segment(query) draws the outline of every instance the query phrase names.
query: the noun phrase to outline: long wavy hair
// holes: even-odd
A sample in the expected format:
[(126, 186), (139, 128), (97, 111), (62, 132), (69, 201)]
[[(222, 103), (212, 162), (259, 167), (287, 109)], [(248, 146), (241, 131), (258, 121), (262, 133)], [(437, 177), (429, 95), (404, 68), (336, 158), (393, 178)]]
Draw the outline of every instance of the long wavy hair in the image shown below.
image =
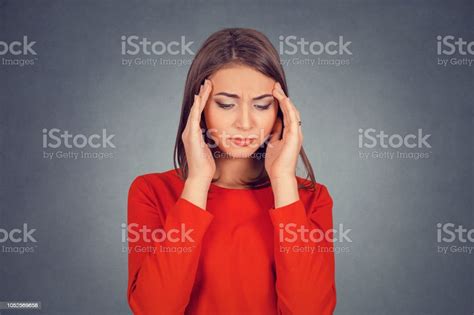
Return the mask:
[[(243, 28), (225, 28), (214, 33), (206, 39), (198, 51), (189, 69), (185, 85), (180, 118), (174, 150), (174, 166), (180, 177), (184, 180), (188, 177), (188, 164), (181, 135), (186, 126), (187, 121), (194, 99), (194, 95), (199, 93), (199, 88), (208, 77), (223, 67), (233, 64), (244, 65), (252, 68), (280, 83), (286, 95), (289, 96), (285, 74), (277, 51), (266, 36), (260, 32), (253, 29)], [(259, 158), (261, 170), (258, 176), (242, 184), (251, 189), (255, 189), (270, 186), (269, 178), (264, 166), (264, 158), (266, 150), (267, 142), (266, 140), (253, 155), (262, 156), (263, 160)], [(316, 181), (311, 164), (302, 146), (299, 155), (306, 171), (305, 181), (298, 181), (298, 186), (303, 189), (314, 190)], [(204, 137), (204, 141), (212, 148), (217, 147), (211, 137)], [(203, 113), (200, 126), (206, 135), (208, 130)], [(283, 113), (279, 107), (277, 116), (283, 120)]]

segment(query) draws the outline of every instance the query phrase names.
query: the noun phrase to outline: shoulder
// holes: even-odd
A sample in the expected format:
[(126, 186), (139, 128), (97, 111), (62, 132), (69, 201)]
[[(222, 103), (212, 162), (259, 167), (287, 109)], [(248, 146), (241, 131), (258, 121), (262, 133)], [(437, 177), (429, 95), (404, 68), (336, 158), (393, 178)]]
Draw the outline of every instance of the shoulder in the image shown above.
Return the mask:
[(148, 173), (136, 176), (132, 181), (130, 185), (129, 191), (129, 195), (140, 194), (144, 194), (148, 195), (151, 194), (156, 195), (164, 193), (168, 191), (171, 192), (176, 191), (180, 189), (184, 186), (184, 182), (179, 176), (176, 169), (171, 169), (162, 172)]

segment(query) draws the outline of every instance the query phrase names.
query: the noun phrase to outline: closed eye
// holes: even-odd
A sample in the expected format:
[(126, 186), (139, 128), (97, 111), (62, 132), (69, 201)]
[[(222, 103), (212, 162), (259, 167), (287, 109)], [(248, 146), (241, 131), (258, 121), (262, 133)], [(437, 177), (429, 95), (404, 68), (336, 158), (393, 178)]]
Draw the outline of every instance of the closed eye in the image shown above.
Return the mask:
[(233, 107), (235, 105), (233, 104), (226, 104), (218, 102), (215, 103), (221, 108), (225, 109), (229, 109)]
[(272, 103), (271, 103), (264, 105), (260, 105), (256, 104), (254, 105), (256, 109), (257, 108), (259, 110), (266, 110), (270, 107)]

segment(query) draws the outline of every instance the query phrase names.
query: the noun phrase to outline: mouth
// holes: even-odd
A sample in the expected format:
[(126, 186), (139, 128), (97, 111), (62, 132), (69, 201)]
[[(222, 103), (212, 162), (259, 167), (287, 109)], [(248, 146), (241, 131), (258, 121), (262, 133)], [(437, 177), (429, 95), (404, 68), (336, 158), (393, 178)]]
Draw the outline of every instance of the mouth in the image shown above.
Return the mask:
[(256, 138), (254, 137), (249, 138), (239, 137), (232, 137), (230, 138), (231, 142), (238, 146), (243, 147), (249, 146), (249, 145), (254, 143), (256, 140)]

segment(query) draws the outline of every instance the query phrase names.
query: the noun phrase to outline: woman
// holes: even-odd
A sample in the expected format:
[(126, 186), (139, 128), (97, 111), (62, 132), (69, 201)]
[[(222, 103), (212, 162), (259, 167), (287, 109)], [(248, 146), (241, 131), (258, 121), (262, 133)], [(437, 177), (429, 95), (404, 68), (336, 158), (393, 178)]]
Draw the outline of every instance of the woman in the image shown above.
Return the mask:
[[(259, 314), (332, 314), (336, 304), (335, 273), (332, 239), (327, 237), (332, 227), (332, 200), (325, 186), (315, 182), (312, 168), (302, 148), (303, 139), (300, 114), (288, 97), (286, 81), (277, 51), (263, 34), (251, 29), (231, 28), (216, 32), (208, 38), (198, 52), (188, 73), (175, 149), (175, 168), (164, 172), (138, 176), (130, 187), (128, 205), (129, 238), (138, 234), (129, 227), (139, 227), (142, 236), (129, 241), (129, 267), (128, 302), (134, 314)], [(298, 156), (302, 158), (307, 174), (306, 179), (296, 176)]]

